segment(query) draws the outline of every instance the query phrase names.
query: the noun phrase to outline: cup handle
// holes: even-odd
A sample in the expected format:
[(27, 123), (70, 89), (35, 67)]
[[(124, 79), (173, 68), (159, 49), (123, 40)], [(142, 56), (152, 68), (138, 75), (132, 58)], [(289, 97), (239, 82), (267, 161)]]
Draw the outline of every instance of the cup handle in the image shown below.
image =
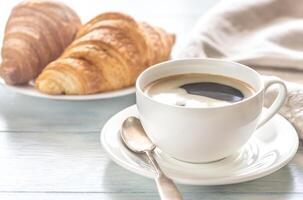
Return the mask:
[(261, 115), (261, 118), (258, 123), (257, 128), (259, 128), (262, 126), (274, 116), (279, 110), (283, 105), (286, 99), (287, 95), (287, 88), (284, 82), (279, 78), (274, 76), (269, 76), (271, 77), (266, 77), (266, 79), (264, 81), (264, 93), (270, 87), (275, 84), (279, 85), (278, 92), (278, 94), (276, 98), (270, 107), (268, 108), (267, 113)]

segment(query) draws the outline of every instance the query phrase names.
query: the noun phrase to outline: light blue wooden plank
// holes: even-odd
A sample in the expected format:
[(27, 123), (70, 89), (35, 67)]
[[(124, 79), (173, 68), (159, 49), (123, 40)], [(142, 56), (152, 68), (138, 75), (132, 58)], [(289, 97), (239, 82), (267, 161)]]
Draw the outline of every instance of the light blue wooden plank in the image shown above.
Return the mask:
[(16, 94), (0, 86), (0, 131), (57, 131), (80, 132), (99, 131), (107, 119), (124, 108), (135, 103), (135, 99), (134, 94), (119, 98), (82, 102), (60, 101), (40, 99)]
[[(74, 199), (81, 200), (132, 200), (136, 199), (143, 200), (155, 200), (160, 198), (156, 194), (152, 193), (119, 193), (121, 194), (113, 193), (16, 193), (10, 194), (12, 193), (2, 194), (0, 192), (0, 198), (7, 200), (22, 200), (26, 199), (37, 200), (76, 200)], [(196, 195), (196, 194), (184, 193), (184, 199), (189, 200), (303, 200), (303, 194), (290, 194), (292, 195), (282, 193), (280, 194), (256, 194), (250, 193), (246, 194), (224, 193), (205, 193)]]
[[(46, 133), (1, 132), (0, 135), (0, 192), (9, 192), (13, 191), (20, 192), (85, 192), (120, 193), (156, 193), (154, 181), (134, 174), (117, 165), (110, 160), (99, 143), (99, 133), (95, 132), (91, 133), (64, 133), (60, 132)], [(226, 193), (243, 194), (250, 193), (262, 195), (269, 193), (280, 194), (303, 193), (303, 149), (301, 145), (300, 148), (294, 160), (287, 166), (272, 175), (250, 182), (225, 186), (214, 186), (210, 187), (200, 186), (191, 186), (179, 185), (181, 191), (185, 193), (201, 195), (205, 193)]]

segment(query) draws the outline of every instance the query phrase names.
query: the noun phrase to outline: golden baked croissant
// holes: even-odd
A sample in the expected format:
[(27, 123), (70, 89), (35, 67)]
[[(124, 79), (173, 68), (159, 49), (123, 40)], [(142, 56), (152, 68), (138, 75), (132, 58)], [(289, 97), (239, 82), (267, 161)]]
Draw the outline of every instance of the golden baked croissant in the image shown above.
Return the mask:
[(79, 30), (75, 41), (67, 47), (62, 56), (47, 66), (39, 76), (36, 81), (36, 86), (41, 92), (54, 95), (65, 94), (74, 94), (79, 95), (86, 94), (90, 94), (114, 90), (130, 86), (134, 83), (138, 75), (146, 68), (151, 65), (168, 59), (175, 40), (175, 35), (167, 33), (160, 28), (156, 28), (144, 23), (137, 23), (134, 19), (129, 16), (119, 13), (110, 12), (99, 15), (90, 21)]
[(81, 25), (79, 18), (73, 10), (61, 3), (51, 0), (27, 0), (14, 7), (11, 13), (6, 26), (2, 50), (2, 63), (0, 69), (0, 76), (9, 84), (19, 84), (26, 83), (30, 80), (36, 78), (46, 65), (60, 56), (64, 50), (73, 40), (77, 32)]

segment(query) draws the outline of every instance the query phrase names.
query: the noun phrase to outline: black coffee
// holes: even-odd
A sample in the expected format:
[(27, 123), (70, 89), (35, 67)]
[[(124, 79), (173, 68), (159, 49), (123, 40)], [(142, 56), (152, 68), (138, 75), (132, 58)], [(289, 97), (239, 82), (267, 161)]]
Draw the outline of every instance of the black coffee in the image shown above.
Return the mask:
[(184, 74), (171, 76), (160, 79), (153, 82), (146, 87), (144, 91), (147, 95), (156, 100), (160, 102), (168, 104), (172, 104), (180, 106), (195, 107), (209, 107), (214, 106), (225, 105), (241, 101), (246, 98), (252, 95), (254, 91), (251, 86), (246, 83), (236, 79), (224, 76), (215, 75), (211, 74), (193, 73), (194, 74)]
[(210, 82), (199, 82), (195, 83), (189, 83), (181, 86), (179, 87), (185, 89), (188, 94), (195, 95), (203, 96), (219, 100), (230, 102), (236, 102), (240, 101), (244, 99), (244, 94), (239, 90), (233, 87), (226, 85), (218, 83)]

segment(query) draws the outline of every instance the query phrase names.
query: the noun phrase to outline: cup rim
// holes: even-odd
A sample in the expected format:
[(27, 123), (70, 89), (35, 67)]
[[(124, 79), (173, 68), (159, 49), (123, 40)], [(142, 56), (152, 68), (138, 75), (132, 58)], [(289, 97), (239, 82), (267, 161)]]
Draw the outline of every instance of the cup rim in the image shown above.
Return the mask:
[[(138, 77), (136, 81), (136, 93), (138, 92), (146, 98), (153, 102), (158, 103), (165, 106), (169, 106), (174, 108), (185, 109), (203, 109), (205, 110), (223, 108), (237, 106), (237, 105), (242, 104), (251, 100), (260, 94), (264, 89), (264, 83), (260, 74), (251, 68), (243, 64), (236, 62), (228, 60), (223, 59), (211, 58), (186, 58), (184, 59), (175, 59), (162, 62), (151, 66), (142, 72)], [(213, 61), (237, 65), (240, 67), (244, 68), (257, 76), (261, 84), (260, 88), (251, 96), (241, 101), (225, 105), (220, 105), (208, 107), (186, 107), (170, 104), (166, 104), (162, 102), (157, 101), (145, 94), (139, 83), (143, 76), (156, 68), (162, 67), (162, 65), (173, 64), (171, 63), (182, 62), (190, 62), (192, 61)]]

